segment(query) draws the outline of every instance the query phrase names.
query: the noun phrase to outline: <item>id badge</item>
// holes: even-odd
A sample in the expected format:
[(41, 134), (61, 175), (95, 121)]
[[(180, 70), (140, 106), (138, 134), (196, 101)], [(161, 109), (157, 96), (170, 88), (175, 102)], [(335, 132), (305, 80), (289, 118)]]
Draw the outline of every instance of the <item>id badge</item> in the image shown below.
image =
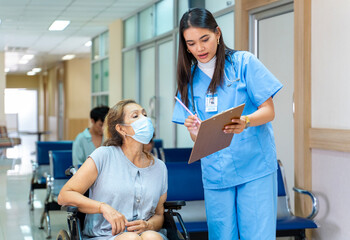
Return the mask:
[(206, 112), (214, 112), (218, 111), (217, 108), (218, 102), (218, 98), (217, 93), (213, 94), (209, 93), (208, 95), (207, 93), (206, 100)]

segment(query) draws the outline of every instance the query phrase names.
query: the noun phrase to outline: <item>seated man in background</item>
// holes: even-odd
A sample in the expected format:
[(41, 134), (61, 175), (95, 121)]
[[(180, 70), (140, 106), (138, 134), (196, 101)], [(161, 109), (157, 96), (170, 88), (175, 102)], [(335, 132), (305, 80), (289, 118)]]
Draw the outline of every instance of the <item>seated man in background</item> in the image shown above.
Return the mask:
[(87, 158), (96, 148), (101, 146), (103, 142), (103, 125), (105, 117), (109, 111), (109, 107), (106, 106), (94, 107), (90, 112), (91, 127), (86, 129), (82, 132), (78, 134), (73, 144), (72, 154), (73, 160), (73, 165), (76, 166), (83, 164)]

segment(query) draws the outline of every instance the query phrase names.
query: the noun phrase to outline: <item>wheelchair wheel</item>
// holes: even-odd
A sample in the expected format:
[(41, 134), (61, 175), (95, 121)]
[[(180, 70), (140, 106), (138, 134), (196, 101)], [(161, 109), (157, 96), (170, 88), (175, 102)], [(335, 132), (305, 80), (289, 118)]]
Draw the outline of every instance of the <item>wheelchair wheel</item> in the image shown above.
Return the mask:
[(70, 238), (68, 234), (65, 230), (60, 230), (60, 231), (57, 236), (56, 240), (70, 240)]

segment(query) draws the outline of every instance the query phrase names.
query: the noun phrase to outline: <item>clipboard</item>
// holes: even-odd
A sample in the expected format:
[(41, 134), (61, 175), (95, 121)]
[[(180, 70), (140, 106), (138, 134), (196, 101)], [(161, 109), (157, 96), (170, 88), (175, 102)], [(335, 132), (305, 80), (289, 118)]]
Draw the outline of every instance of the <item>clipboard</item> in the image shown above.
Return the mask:
[(198, 134), (192, 150), (188, 164), (192, 163), (201, 159), (202, 158), (227, 147), (230, 145), (234, 134), (228, 134), (223, 132), (224, 127), (233, 124), (230, 119), (239, 119), (243, 111), (245, 104), (243, 104), (236, 107), (232, 108), (220, 113), (215, 115), (208, 119), (202, 121), (198, 131)]

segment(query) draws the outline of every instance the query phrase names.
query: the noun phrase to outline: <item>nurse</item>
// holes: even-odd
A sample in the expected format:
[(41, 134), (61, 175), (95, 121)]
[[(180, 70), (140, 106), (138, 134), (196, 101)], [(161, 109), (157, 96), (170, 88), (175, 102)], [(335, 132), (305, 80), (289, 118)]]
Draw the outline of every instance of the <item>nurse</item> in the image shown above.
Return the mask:
[(178, 86), (177, 95), (195, 115), (191, 115), (177, 102), (173, 114), (173, 122), (186, 125), (193, 141), (196, 140), (199, 124), (196, 120), (196, 116), (204, 120), (225, 110), (245, 103), (245, 107), (241, 118), (231, 120), (236, 125), (228, 125), (223, 131), (229, 134), (235, 134), (229, 147), (201, 159), (203, 182), (205, 193), (205, 201), (210, 240), (231, 240), (235, 239), (250, 240), (275, 239), (277, 206), (277, 164), (273, 130), (270, 122), (274, 119), (274, 110), (273, 97), (283, 86), (254, 55), (248, 52), (232, 50), (225, 46), (223, 35), (212, 14), (205, 9), (195, 8), (185, 13), (180, 21), (179, 34), (179, 45), (177, 75), (177, 82)]

